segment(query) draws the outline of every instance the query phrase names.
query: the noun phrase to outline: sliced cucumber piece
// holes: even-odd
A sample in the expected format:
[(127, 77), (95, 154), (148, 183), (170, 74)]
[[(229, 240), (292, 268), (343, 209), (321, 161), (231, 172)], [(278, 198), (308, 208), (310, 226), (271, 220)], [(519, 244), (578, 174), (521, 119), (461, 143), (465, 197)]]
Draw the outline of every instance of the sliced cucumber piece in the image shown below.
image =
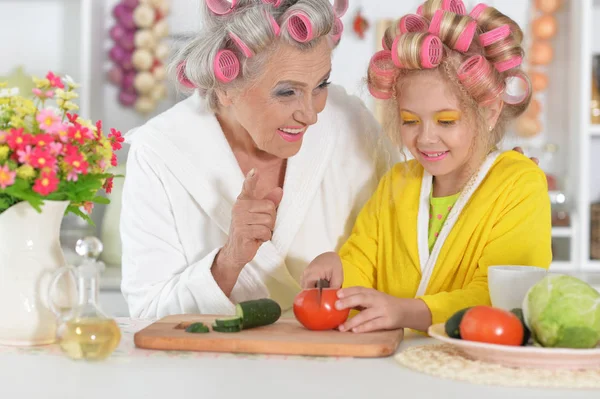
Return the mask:
[(241, 302), (236, 305), (236, 313), (237, 317), (242, 319), (242, 329), (248, 329), (263, 326), (275, 323), (280, 317), (282, 312), (279, 304), (273, 300), (268, 298), (261, 299)]
[(214, 324), (220, 327), (237, 327), (242, 328), (242, 318), (236, 316), (236, 317), (221, 319), (216, 319)]
[(213, 324), (212, 327), (213, 331), (225, 333), (230, 333), (239, 332), (242, 330), (241, 326), (230, 326), (228, 327), (224, 326), (220, 326), (216, 324)]
[(191, 333), (207, 333), (210, 331), (208, 327), (201, 322), (197, 322), (188, 326), (185, 330), (186, 332)]

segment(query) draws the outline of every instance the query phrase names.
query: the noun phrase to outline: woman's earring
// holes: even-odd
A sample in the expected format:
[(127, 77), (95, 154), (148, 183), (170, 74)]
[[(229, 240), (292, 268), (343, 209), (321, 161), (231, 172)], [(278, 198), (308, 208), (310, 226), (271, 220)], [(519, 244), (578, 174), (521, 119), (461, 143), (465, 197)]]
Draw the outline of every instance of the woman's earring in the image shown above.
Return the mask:
[(489, 131), (490, 133), (493, 129), (493, 126), (489, 126)]

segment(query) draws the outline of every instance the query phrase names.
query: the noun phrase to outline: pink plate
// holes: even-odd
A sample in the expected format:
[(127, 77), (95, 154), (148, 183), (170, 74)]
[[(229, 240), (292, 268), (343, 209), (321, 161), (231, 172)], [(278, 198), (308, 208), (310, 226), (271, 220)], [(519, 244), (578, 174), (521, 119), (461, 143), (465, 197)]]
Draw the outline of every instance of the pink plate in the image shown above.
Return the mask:
[(524, 347), (520, 346), (511, 346), (483, 343), (451, 338), (446, 335), (444, 323), (430, 326), (428, 332), (430, 336), (443, 342), (451, 344), (459, 350), (467, 357), (474, 359), (503, 365), (511, 367), (524, 367), (554, 369), (584, 369), (600, 367), (600, 348), (586, 349), (546, 348), (531, 346)]

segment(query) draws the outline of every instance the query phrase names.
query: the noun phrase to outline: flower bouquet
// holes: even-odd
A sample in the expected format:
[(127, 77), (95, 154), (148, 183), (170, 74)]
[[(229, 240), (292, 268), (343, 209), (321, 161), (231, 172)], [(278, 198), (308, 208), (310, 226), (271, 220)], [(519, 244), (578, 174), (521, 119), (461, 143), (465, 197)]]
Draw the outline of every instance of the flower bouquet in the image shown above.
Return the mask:
[(89, 216), (95, 203), (108, 204), (109, 200), (97, 192), (103, 188), (107, 194), (111, 191), (114, 175), (106, 171), (117, 164), (116, 151), (122, 148), (123, 138), (120, 131), (111, 128), (106, 136), (100, 120), (94, 123), (77, 115), (78, 106), (72, 101), (78, 97), (76, 90), (79, 86), (68, 76), (62, 79), (50, 71), (43, 79), (32, 77), (35, 87), (30, 98), (22, 97), (16, 89), (10, 89), (0, 83), (0, 214), (19, 202), (27, 201), (38, 213), (45, 201), (68, 201), (67, 211), (78, 215), (93, 224)]
[[(98, 193), (101, 189), (110, 194), (114, 175), (107, 170), (118, 163), (115, 152), (121, 148), (124, 140), (120, 132), (112, 128), (106, 136), (100, 121), (93, 123), (76, 114), (78, 106), (72, 101), (78, 97), (76, 83), (67, 76), (63, 79), (50, 72), (43, 79), (33, 78), (34, 88), (30, 98), (22, 97), (16, 89), (0, 88), (0, 276), (0, 319), (4, 320), (0, 328), (0, 345), (37, 345), (55, 342), (57, 327), (55, 316), (49, 309), (52, 302), (59, 308), (70, 307), (73, 291), (68, 282), (63, 280), (59, 285), (57, 274), (66, 263), (60, 242), (60, 227), (64, 215), (70, 211), (93, 224), (90, 214), (95, 203), (108, 204), (109, 200)], [(50, 280), (56, 288), (53, 296), (47, 295)]]

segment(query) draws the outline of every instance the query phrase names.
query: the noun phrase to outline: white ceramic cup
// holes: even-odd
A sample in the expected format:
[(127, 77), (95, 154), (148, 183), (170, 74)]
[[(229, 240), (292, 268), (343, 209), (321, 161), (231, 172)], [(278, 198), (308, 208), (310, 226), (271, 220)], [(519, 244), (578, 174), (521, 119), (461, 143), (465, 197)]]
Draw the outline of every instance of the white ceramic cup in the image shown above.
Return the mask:
[(548, 270), (544, 268), (531, 266), (501, 265), (495, 265), (488, 268), (488, 282), (489, 290), (492, 306), (508, 310), (516, 308), (521, 308), (524, 297), (530, 288), (547, 275)]

